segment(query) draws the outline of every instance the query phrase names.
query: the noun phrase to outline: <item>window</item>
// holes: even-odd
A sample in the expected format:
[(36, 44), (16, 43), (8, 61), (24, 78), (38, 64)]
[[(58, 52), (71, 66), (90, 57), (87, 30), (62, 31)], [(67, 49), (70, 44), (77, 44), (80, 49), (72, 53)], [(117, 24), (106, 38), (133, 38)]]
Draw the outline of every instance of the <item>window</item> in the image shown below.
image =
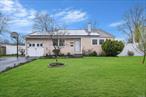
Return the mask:
[(29, 44), (29, 47), (31, 47), (31, 44)]
[(32, 44), (33, 48), (35, 45), (36, 44)]
[(60, 39), (59, 42), (59, 46), (64, 46), (64, 39)]
[(53, 39), (53, 46), (64, 46), (64, 44), (65, 40), (63, 39)]
[(39, 44), (37, 44), (37, 47), (39, 47)]
[(73, 47), (74, 45), (73, 46), (74, 42), (70, 42), (70, 46)]
[(97, 45), (97, 39), (92, 39), (92, 45)]
[(101, 45), (104, 43), (104, 39), (100, 39), (99, 42), (100, 46)]
[(43, 45), (44, 44), (40, 44), (41, 48)]
[(58, 40), (57, 39), (53, 39), (53, 46), (58, 46)]

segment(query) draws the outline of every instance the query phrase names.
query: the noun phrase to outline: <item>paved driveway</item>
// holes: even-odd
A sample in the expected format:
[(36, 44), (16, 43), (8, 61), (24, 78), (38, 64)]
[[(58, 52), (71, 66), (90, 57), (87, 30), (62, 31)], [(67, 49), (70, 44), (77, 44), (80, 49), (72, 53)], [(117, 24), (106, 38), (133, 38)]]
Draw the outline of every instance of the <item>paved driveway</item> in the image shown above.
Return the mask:
[(9, 67), (13, 67), (15, 65), (20, 65), (18, 64), (22, 63), (32, 60), (32, 58), (19, 57), (18, 59), (15, 57), (6, 57), (4, 58), (0, 58), (0, 72), (5, 70), (5, 69)]

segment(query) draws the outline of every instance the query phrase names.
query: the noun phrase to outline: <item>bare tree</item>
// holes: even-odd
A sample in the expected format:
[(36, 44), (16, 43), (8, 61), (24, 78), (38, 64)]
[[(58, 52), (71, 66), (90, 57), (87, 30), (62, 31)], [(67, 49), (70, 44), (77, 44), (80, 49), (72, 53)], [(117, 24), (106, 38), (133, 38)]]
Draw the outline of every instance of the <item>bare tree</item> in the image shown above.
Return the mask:
[(144, 8), (139, 6), (135, 6), (135, 7), (131, 9), (127, 12), (126, 13), (124, 16), (123, 21), (124, 23), (123, 24), (119, 26), (120, 30), (124, 33), (127, 34), (128, 38), (129, 38), (130, 42), (137, 46), (144, 54), (143, 64), (145, 59), (146, 53), (146, 45), (145, 43), (146, 39), (144, 26), (145, 22), (145, 10)]
[[(25, 44), (25, 39), (26, 35), (22, 33), (18, 33), (18, 44), (21, 45)], [(16, 44), (17, 42), (17, 40), (11, 37), (12, 43)]]
[[(8, 20), (7, 16), (3, 15), (0, 11), (0, 35), (2, 35), (2, 33), (7, 31), (8, 21)], [(2, 38), (0, 36), (0, 42), (2, 42)]]
[[(56, 61), (57, 63), (58, 59), (57, 58), (61, 48), (62, 48), (63, 45), (64, 47), (64, 40), (65, 30), (64, 30), (65, 28), (60, 25), (57, 24), (54, 19), (47, 14), (48, 13), (43, 14), (39, 13), (41, 14), (36, 14), (36, 16), (34, 20), (34, 23), (33, 28), (34, 32), (36, 32), (47, 33), (53, 44), (54, 49), (53, 51), (55, 55)], [(61, 29), (63, 30), (60, 30)]]
[(8, 17), (4, 15), (1, 13), (0, 14), (0, 34), (3, 34), (1, 33), (7, 31), (8, 21)]
[(19, 33), (19, 44), (25, 44), (25, 39), (26, 35), (22, 33)]

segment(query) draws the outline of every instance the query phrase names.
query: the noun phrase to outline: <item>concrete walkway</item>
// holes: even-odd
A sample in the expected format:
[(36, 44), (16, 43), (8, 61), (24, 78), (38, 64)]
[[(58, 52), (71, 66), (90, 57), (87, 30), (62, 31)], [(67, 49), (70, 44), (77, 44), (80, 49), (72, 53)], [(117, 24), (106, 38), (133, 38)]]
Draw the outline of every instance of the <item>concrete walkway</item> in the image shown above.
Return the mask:
[(5, 58), (0, 58), (0, 72), (4, 71), (5, 70), (9, 67), (13, 67), (20, 64), (20, 63), (24, 63), (28, 61), (31, 61), (33, 59), (31, 58), (19, 57), (18, 59), (15, 57), (3, 57)]

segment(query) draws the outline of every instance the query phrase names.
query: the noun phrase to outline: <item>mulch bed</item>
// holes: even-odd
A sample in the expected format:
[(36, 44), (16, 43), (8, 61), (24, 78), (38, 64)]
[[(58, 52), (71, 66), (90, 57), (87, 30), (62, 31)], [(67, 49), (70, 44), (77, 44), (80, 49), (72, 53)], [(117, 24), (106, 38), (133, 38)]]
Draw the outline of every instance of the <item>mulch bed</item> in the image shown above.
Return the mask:
[(50, 67), (57, 67), (64, 66), (64, 63), (54, 62), (56, 63), (51, 63), (47, 66)]

